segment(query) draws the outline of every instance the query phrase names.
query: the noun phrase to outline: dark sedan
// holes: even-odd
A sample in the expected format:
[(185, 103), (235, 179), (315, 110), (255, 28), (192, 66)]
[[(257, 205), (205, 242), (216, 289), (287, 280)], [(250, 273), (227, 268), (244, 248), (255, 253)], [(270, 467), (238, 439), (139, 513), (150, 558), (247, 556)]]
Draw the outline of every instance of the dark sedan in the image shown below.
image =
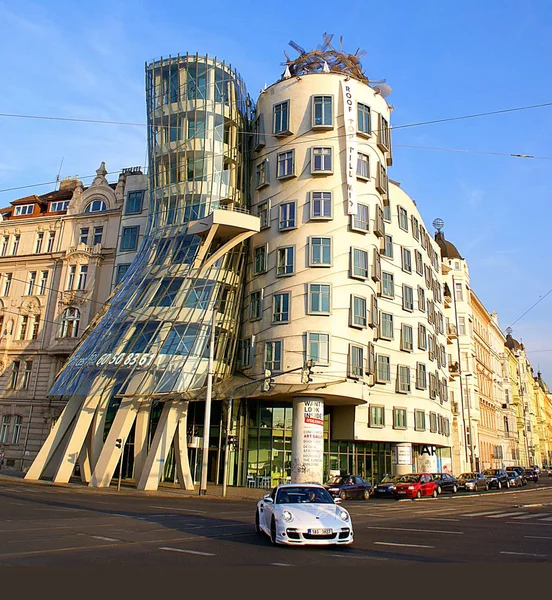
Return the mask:
[(456, 478), (451, 475), (447, 473), (432, 473), (433, 478), (436, 483), (438, 495), (444, 492), (458, 493), (457, 492), (459, 488)]
[(510, 488), (510, 480), (505, 470), (501, 469), (486, 469), (483, 474), (487, 478), (490, 488), (502, 489), (503, 488)]
[(380, 497), (385, 497), (392, 498), (394, 493), (397, 481), (400, 479), (400, 475), (386, 475), (376, 486), (374, 490), (374, 495)]
[(538, 472), (533, 469), (525, 469), (524, 475), (527, 480), (530, 481), (537, 483), (539, 479), (539, 475)]
[(510, 487), (521, 487), (524, 485), (522, 476), (516, 471), (510, 470), (506, 471), (510, 480)]
[(487, 490), (489, 489), (489, 485), (485, 477), (482, 473), (474, 472), (467, 472), (461, 474), (457, 479), (459, 489), (463, 489), (467, 491), (474, 491)]
[(511, 472), (515, 472), (521, 476), (522, 481), (522, 485), (527, 485), (527, 479), (525, 476), (525, 470), (523, 467), (517, 466), (510, 466), (505, 469), (508, 474)]
[(329, 480), (325, 486), (324, 486), (333, 497), (338, 497), (342, 500), (355, 498), (367, 500), (369, 499), (372, 493), (372, 484), (361, 477), (348, 475), (346, 476), (335, 476)]

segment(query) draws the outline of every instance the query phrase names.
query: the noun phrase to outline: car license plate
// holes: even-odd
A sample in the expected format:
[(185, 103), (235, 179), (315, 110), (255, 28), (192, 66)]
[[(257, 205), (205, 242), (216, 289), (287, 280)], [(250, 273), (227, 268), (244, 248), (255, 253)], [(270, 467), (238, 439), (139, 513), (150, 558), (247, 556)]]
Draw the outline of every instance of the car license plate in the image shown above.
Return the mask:
[(333, 533), (333, 529), (310, 529), (309, 528), (308, 533), (312, 535), (328, 535)]
[(406, 491), (399, 491), (398, 494), (406, 494)]

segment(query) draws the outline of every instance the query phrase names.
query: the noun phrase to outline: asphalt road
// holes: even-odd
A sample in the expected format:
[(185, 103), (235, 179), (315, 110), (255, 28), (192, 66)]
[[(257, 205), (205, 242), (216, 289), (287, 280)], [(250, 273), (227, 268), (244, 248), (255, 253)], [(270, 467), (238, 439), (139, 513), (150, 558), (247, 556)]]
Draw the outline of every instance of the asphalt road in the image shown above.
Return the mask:
[(356, 542), (349, 548), (273, 547), (265, 536), (256, 535), (253, 526), (256, 502), (138, 494), (34, 484), (17, 480), (0, 482), (0, 567), (19, 566), (124, 567), (298, 566), (339, 566), (438, 564), (467, 564), (552, 563), (552, 478), (541, 478), (540, 483), (513, 490), (472, 493), (445, 494), (439, 498), (397, 502), (393, 500), (346, 501), (343, 505), (351, 512)]

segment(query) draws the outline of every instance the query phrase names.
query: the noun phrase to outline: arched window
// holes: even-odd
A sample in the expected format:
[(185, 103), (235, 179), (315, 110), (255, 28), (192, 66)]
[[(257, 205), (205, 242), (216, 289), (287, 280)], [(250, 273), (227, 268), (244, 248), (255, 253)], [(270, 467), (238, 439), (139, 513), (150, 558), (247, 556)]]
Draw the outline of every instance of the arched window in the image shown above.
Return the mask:
[(61, 326), (60, 337), (77, 337), (79, 328), (80, 318), (80, 312), (77, 308), (69, 307), (64, 312), (62, 316), (62, 321)]
[(101, 212), (106, 210), (106, 203), (102, 200), (93, 200), (93, 201), (89, 203), (86, 207), (84, 212), (86, 213), (97, 212)]

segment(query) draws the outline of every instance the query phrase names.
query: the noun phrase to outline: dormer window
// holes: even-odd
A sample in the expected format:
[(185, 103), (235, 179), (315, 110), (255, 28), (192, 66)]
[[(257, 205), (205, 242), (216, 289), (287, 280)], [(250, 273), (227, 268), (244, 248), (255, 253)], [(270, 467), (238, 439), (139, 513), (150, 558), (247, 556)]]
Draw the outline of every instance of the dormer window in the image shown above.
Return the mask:
[(51, 202), (50, 204), (49, 211), (52, 212), (59, 212), (66, 211), (69, 203), (69, 199), (65, 201), (59, 201)]
[(87, 205), (84, 212), (87, 213), (98, 212), (102, 212), (106, 210), (106, 204), (104, 201), (100, 200), (93, 200), (92, 202)]
[(33, 213), (34, 208), (34, 204), (29, 204), (27, 205), (19, 205), (14, 208), (14, 216), (18, 216), (29, 215)]

